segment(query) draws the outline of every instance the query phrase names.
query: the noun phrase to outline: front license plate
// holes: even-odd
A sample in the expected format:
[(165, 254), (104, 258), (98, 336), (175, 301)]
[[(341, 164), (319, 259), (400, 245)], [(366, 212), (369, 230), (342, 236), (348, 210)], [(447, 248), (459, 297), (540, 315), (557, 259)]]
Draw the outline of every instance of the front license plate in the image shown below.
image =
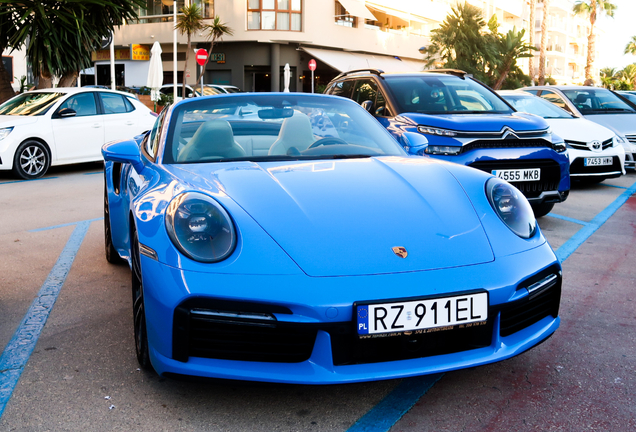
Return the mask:
[(613, 158), (611, 157), (591, 157), (589, 158), (585, 158), (584, 165), (587, 166), (599, 166), (612, 165), (613, 163)]
[(457, 326), (471, 327), (480, 323), (485, 324), (488, 318), (488, 292), (483, 292), (475, 293), (457, 296), (375, 304), (356, 304), (357, 324), (358, 334), (361, 338), (368, 337), (396, 336), (404, 334), (418, 334), (451, 329)]
[(517, 170), (492, 170), (491, 173), (497, 177), (506, 181), (514, 182), (525, 181), (540, 181), (540, 169), (519, 169)]

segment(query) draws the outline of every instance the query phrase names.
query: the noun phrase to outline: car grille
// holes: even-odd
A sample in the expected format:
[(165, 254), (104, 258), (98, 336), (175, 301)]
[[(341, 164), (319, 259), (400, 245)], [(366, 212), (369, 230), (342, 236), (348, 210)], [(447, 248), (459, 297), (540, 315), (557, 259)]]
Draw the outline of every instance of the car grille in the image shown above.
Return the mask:
[(541, 177), (540, 181), (519, 182), (509, 182), (516, 187), (528, 198), (536, 198), (540, 196), (542, 192), (549, 191), (557, 191), (560, 181), (560, 168), (557, 162), (550, 160), (516, 160), (512, 161), (508, 160), (499, 160), (495, 161), (475, 162), (468, 166), (490, 173), (494, 170), (513, 169), (522, 169), (541, 168)]
[[(586, 151), (591, 151), (591, 150), (585, 142), (573, 141), (569, 141), (565, 140), (566, 144), (575, 149)], [(607, 140), (602, 142), (602, 149), (604, 150), (613, 146), (613, 139), (611, 139), (611, 138)]]
[[(216, 302), (208, 300), (189, 300), (175, 309), (173, 339), (173, 359), (186, 362), (190, 356), (215, 359), (267, 362), (281, 362), (292, 363), (305, 361), (309, 359), (316, 339), (317, 329), (313, 327), (304, 325), (281, 323), (273, 318), (273, 313), (292, 313), (288, 309), (275, 306), (265, 308), (263, 305), (233, 302)], [(259, 316), (269, 316), (273, 319), (259, 319)]]
[(543, 139), (538, 139), (526, 140), (522, 139), (502, 140), (493, 139), (491, 140), (478, 140), (465, 144), (462, 148), (463, 153), (474, 150), (481, 149), (511, 148), (552, 148), (552, 143)]
[(636, 144), (636, 135), (626, 135), (627, 140), (631, 143), (634, 144)]
[(547, 288), (536, 295), (529, 295), (517, 301), (504, 306), (501, 311), (500, 328), (500, 335), (503, 337), (508, 336), (521, 330), (535, 323), (548, 316), (557, 317), (560, 303), (562, 279), (558, 267), (553, 267), (520, 285), (520, 289), (524, 289), (548, 274), (555, 274), (558, 276), (552, 285)]
[(613, 156), (613, 161), (612, 165), (596, 166), (584, 166), (584, 158), (578, 158), (573, 161), (570, 166), (570, 174), (598, 174), (614, 172), (622, 172), (620, 160), (618, 156)]

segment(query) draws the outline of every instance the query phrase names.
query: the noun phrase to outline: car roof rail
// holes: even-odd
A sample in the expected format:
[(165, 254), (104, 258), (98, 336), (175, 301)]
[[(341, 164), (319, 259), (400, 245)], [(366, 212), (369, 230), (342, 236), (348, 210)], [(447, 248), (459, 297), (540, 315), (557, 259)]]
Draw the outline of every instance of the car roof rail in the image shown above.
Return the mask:
[(443, 69), (437, 69), (425, 70), (422, 72), (435, 73), (443, 73), (452, 75), (457, 76), (461, 78), (463, 78), (467, 76), (472, 76), (472, 74), (470, 74), (462, 70), (456, 69), (445, 69), (441, 68)]
[(365, 69), (357, 69), (344, 72), (340, 74), (335, 78), (333, 79), (337, 79), (352, 74), (363, 72), (368, 72), (372, 74), (380, 76), (380, 75), (384, 73), (384, 71), (380, 69), (371, 68), (367, 68)]

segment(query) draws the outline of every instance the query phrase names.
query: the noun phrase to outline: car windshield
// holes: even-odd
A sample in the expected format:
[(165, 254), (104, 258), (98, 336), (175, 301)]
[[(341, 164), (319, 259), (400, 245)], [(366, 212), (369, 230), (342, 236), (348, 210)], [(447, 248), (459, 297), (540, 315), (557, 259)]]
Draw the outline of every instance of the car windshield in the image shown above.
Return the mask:
[(620, 96), (624, 97), (625, 98), (631, 102), (635, 104), (636, 104), (636, 94), (634, 94), (626, 92), (619, 92)]
[(565, 95), (583, 115), (588, 114), (606, 114), (629, 113), (636, 113), (636, 109), (632, 107), (608, 90), (595, 88), (588, 89), (565, 90), (561, 90)]
[(537, 115), (547, 119), (564, 118), (575, 118), (564, 110), (558, 107), (552, 103), (535, 96), (515, 95), (505, 94), (502, 97), (508, 102), (518, 111), (525, 112)]
[[(204, 85), (203, 88), (203, 95), (206, 96), (214, 95), (218, 94), (222, 94), (223, 92), (211, 86)], [(199, 85), (200, 86), (195, 86), (193, 89), (197, 96), (201, 96), (201, 86)]]
[(54, 103), (61, 97), (65, 95), (64, 93), (56, 92), (38, 92), (36, 93), (23, 93), (11, 99), (0, 106), (0, 115), (31, 116), (37, 116), (45, 114)]
[(165, 164), (240, 161), (263, 161), (352, 158), (362, 158), (387, 155), (400, 156), (404, 155), (402, 148), (374, 118), (358, 105), (348, 100), (318, 95), (281, 94), (277, 95), (247, 95), (237, 94), (190, 99), (175, 106), (171, 115), (163, 160)]
[(439, 76), (422, 74), (410, 76), (385, 76), (386, 82), (393, 93), (401, 113), (410, 112), (432, 114), (453, 114), (512, 113), (511, 109), (492, 92), (475, 81), (468, 78), (462, 78), (450, 75), (446, 76)]

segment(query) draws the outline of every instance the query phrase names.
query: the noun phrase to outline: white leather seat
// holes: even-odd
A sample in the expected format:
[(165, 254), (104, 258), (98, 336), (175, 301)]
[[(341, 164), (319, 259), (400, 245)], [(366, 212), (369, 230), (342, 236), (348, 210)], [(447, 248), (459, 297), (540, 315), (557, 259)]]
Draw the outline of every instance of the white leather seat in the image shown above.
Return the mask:
[(216, 157), (221, 158), (233, 158), (246, 156), (245, 152), (241, 146), (235, 142), (232, 129), (229, 123), (224, 120), (212, 120), (204, 123), (199, 127), (191, 139), (178, 153), (177, 162), (193, 162)]
[(293, 116), (285, 119), (279, 132), (278, 139), (274, 142), (269, 150), (269, 155), (286, 155), (289, 149), (293, 147), (301, 152), (307, 149), (315, 140), (312, 130), (311, 122), (308, 115), (295, 111)]

